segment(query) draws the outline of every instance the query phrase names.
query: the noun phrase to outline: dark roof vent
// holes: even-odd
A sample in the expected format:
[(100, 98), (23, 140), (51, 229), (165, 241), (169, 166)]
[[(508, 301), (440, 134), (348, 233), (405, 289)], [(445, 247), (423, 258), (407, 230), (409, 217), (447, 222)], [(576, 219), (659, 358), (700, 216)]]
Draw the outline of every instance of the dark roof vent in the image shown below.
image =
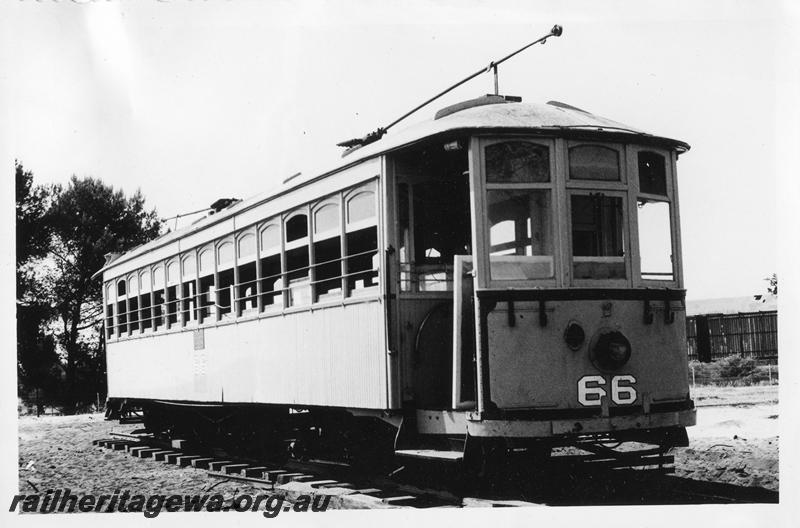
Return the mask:
[(477, 98), (457, 103), (441, 109), (436, 113), (434, 119), (436, 120), (441, 118), (466, 109), (474, 107), (495, 104), (501, 104), (513, 102), (521, 102), (523, 98), (516, 96), (505, 96), (490, 94)]
[(221, 198), (212, 203), (209, 207), (212, 211), (212, 215), (232, 205), (233, 204), (237, 203), (242, 200), (235, 198)]

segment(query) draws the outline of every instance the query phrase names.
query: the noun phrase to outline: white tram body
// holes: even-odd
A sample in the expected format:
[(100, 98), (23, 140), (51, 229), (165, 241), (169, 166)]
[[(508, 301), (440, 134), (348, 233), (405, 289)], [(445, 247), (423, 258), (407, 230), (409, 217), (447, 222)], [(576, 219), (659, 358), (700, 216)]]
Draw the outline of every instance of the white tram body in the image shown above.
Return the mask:
[(104, 268), (109, 405), (226, 406), (339, 412), (375, 418), (401, 429), (394, 446), (400, 451), (432, 454), (435, 436), (536, 441), (558, 446), (587, 439), (648, 440), (666, 447), (686, 443), (685, 427), (694, 424), (695, 410), (689, 396), (676, 165), (677, 156), (690, 148), (685, 143), (646, 133), (561, 103), (528, 104), (488, 95), (440, 110), (435, 117), (350, 152), (330, 171), (293, 178), (273, 192), (231, 204), (192, 224), (110, 260)]

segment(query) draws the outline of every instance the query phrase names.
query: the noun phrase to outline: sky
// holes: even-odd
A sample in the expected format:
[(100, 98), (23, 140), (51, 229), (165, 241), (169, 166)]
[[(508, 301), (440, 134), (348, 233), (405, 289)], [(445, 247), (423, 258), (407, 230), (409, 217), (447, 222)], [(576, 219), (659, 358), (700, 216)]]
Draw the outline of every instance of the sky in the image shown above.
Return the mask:
[[(788, 3), (728, 1), (658, 3), (654, 2), (320, 2), (21, 2), (3, 4), (0, 20), (0, 142), (35, 175), (36, 183), (67, 182), (71, 175), (96, 177), (130, 194), (138, 188), (163, 218), (201, 209), (221, 197), (247, 197), (262, 192), (305, 167), (335, 163), (341, 151), (335, 144), (385, 125), (445, 87), (544, 34), (556, 23), (565, 27), (563, 36), (524, 52), (500, 67), (500, 91), (530, 102), (561, 101), (650, 132), (688, 142), (693, 148), (678, 161), (685, 281), (688, 299), (730, 297), (766, 293), (766, 278), (778, 269), (778, 144), (780, 133), (776, 86), (787, 59), (780, 41), (797, 20)], [(416, 114), (408, 123), (430, 118), (437, 108), (492, 91), (492, 77), (484, 74)]]

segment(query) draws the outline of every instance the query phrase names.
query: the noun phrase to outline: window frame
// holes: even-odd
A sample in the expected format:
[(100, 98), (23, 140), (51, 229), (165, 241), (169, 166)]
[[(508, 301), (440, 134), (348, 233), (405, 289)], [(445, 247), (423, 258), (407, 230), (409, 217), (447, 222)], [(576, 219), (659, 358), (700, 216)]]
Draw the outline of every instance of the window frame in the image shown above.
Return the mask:
[[(313, 261), (313, 241), (310, 208), (310, 204), (306, 203), (287, 212), (282, 215), (282, 249), (281, 260), (282, 264), (283, 302), (284, 309), (312, 306), (311, 285), (313, 280), (313, 269), (311, 265)], [(293, 302), (289, 274), (297, 270), (288, 270), (288, 261), (287, 257), (289, 252), (305, 246), (307, 256), (306, 279), (296, 279), (297, 288), (308, 287), (309, 291), (308, 302)], [(288, 242), (288, 222), (294, 218), (304, 214), (306, 218), (306, 236)]]
[[(144, 309), (141, 300), (138, 304), (139, 314), (139, 333), (151, 333), (154, 331), (153, 326), (154, 317), (153, 319), (153, 276), (151, 267), (150, 265), (137, 269), (137, 277), (139, 289), (138, 297), (140, 298), (146, 295), (149, 299), (150, 303), (148, 308), (150, 312), (150, 318), (144, 318)], [(144, 291), (144, 281), (142, 278), (144, 274), (148, 274), (148, 286), (147, 291)], [(144, 320), (149, 319), (150, 326), (147, 328), (144, 327)]]
[[(564, 179), (568, 188), (583, 188), (599, 190), (613, 190), (626, 189), (628, 186), (627, 154), (625, 145), (617, 143), (588, 140), (566, 140), (564, 143)], [(617, 181), (601, 180), (573, 179), (570, 176), (570, 151), (574, 148), (582, 146), (599, 147), (606, 148), (617, 152), (618, 156), (618, 167), (620, 174), (620, 179)]]
[[(182, 327), (196, 327), (199, 323), (197, 316), (198, 284), (199, 280), (198, 257), (198, 248), (194, 247), (180, 253), (178, 258), (180, 279), (178, 288), (176, 292), (177, 296), (180, 301), (178, 313), (178, 324)], [(184, 283), (191, 283), (195, 286), (190, 286), (190, 291), (194, 289), (194, 293), (184, 297), (183, 289)], [(194, 268), (192, 273), (187, 273), (185, 265), (186, 262), (194, 262)], [(188, 306), (184, 310), (184, 303), (188, 301)]]
[[(128, 333), (129, 311), (127, 298), (128, 294), (128, 278), (126, 274), (125, 276), (119, 276), (114, 279), (115, 289), (115, 338), (120, 339), (126, 337)], [(125, 293), (120, 295), (119, 284), (122, 283), (125, 285)], [(124, 313), (119, 311), (119, 303), (124, 303), (125, 307)], [(125, 318), (124, 328), (120, 320), (123, 314)]]
[[(166, 331), (166, 318), (167, 314), (166, 299), (166, 265), (163, 261), (150, 264), (151, 278), (151, 307), (153, 320), (153, 324), (152, 328), (154, 333)], [(159, 289), (163, 291), (162, 296), (164, 300), (163, 304), (161, 303), (156, 303), (156, 293)], [(162, 313), (159, 317), (161, 320), (157, 326), (156, 322), (157, 318), (155, 314), (155, 309), (158, 304)], [(156, 277), (161, 276), (160, 284), (156, 284)]]
[[(311, 299), (312, 304), (332, 302), (339, 302), (346, 296), (346, 286), (343, 282), (345, 272), (343, 265), (345, 261), (344, 251), (346, 247), (346, 225), (346, 209), (348, 202), (343, 192), (338, 193), (321, 198), (310, 205), (310, 248), (309, 263), (312, 280), (311, 281), (312, 290)], [(339, 273), (340, 291), (338, 297), (328, 292), (324, 292), (325, 297), (321, 300), (317, 288), (317, 266), (324, 263), (316, 263), (316, 243), (333, 239), (339, 237)], [(336, 226), (325, 229), (317, 232), (317, 213), (325, 207), (336, 207)], [(333, 277), (324, 281), (334, 281)]]
[[(632, 286), (637, 287), (666, 288), (683, 288), (683, 272), (679, 215), (679, 205), (676, 199), (677, 193), (677, 183), (675, 167), (677, 155), (675, 152), (653, 146), (637, 145), (627, 145), (626, 152), (628, 161), (627, 168), (630, 175), (629, 196), (629, 213), (631, 250), (638, 257), (633, 259), (631, 264)], [(639, 244), (639, 234), (637, 205), (639, 197), (649, 201), (667, 203), (669, 207), (670, 233), (673, 276), (672, 280), (665, 280), (643, 279), (641, 273), (641, 256)], [(647, 193), (642, 193), (639, 188), (638, 159), (639, 152), (650, 152), (663, 156), (665, 169), (666, 195)]]
[[(349, 284), (348, 262), (350, 258), (347, 239), (348, 234), (369, 228), (376, 227), (376, 254), (380, 255), (381, 242), (382, 238), (381, 225), (380, 191), (377, 180), (373, 179), (341, 191), (342, 198), (341, 217), (342, 226), (341, 243), (341, 252), (342, 256), (341, 263), (342, 290), (343, 298), (348, 299), (373, 296), (380, 293), (385, 278), (383, 268), (379, 259), (376, 279), (378, 283), (372, 286), (366, 286), (362, 288), (351, 288)], [(358, 196), (367, 193), (372, 195), (374, 213), (372, 216), (351, 222), (349, 216), (349, 206), (352, 200)]]
[[(275, 215), (256, 225), (257, 276), (258, 314), (279, 312), (286, 309), (285, 301), (286, 283), (285, 277), (286, 273), (284, 231), (282, 215)], [(270, 275), (273, 280), (277, 280), (280, 285), (278, 297), (281, 303), (264, 304), (262, 295), (265, 293), (262, 281), (267, 279), (264, 274), (262, 261), (264, 258), (278, 256), (280, 264), (280, 270), (277, 277)], [(263, 234), (269, 228), (276, 228), (278, 237), (277, 244), (264, 248), (263, 243)], [(272, 295), (276, 295), (274, 289)]]
[[(614, 287), (625, 288), (630, 287), (633, 275), (631, 262), (633, 249), (631, 245), (632, 234), (631, 227), (629, 201), (629, 190), (605, 190), (576, 188), (578, 189), (567, 189), (565, 209), (567, 238), (565, 246), (566, 256), (566, 273), (569, 278), (568, 285), (574, 287)], [(625, 266), (625, 278), (619, 279), (578, 279), (574, 277), (574, 268), (575, 258), (573, 245), (572, 196), (588, 196), (593, 194), (600, 194), (604, 196), (621, 198), (622, 202), (621, 208), (623, 217), (622, 233), (624, 253), (622, 259)], [(615, 257), (597, 257), (598, 259)]]
[[(235, 293), (237, 281), (237, 254), (236, 239), (233, 233), (222, 236), (214, 240), (212, 244), (214, 255), (214, 305), (215, 309), (214, 317), (209, 318), (215, 323), (231, 319), (235, 319), (236, 313)], [(229, 270), (233, 270), (233, 276), (232, 283), (226, 286), (229, 293), (229, 305), (223, 305), (221, 301), (221, 296), (223, 292), (221, 285), (221, 274)], [(222, 261), (221, 251), (226, 246), (230, 246), (230, 256), (229, 260)], [(222, 310), (227, 307), (229, 312), (222, 313)]]
[[(212, 241), (204, 244), (196, 248), (197, 256), (197, 270), (195, 278), (197, 321), (199, 326), (208, 326), (216, 321), (218, 310), (216, 300), (218, 280), (217, 267), (217, 254), (216, 241)], [(203, 294), (201, 284), (202, 279), (210, 275), (213, 277), (213, 294), (211, 300), (214, 304), (208, 305), (208, 316), (203, 316), (203, 310), (206, 306), (203, 303)], [(204, 255), (210, 255), (210, 260), (208, 269), (201, 267), (202, 260)]]
[[(559, 159), (558, 140), (553, 138), (543, 138), (527, 135), (512, 135), (496, 136), (475, 136), (471, 146), (474, 166), (470, 172), (475, 174), (469, 181), (472, 188), (473, 254), (476, 258), (476, 268), (482, 287), (493, 288), (524, 287), (557, 287), (561, 285), (561, 262), (559, 218), (561, 209), (559, 188), (562, 184)], [(488, 208), (488, 193), (492, 190), (543, 190), (549, 192), (551, 241), (553, 264), (553, 276), (548, 278), (520, 280), (496, 279), (491, 276), (490, 231)], [(508, 142), (527, 142), (548, 148), (550, 177), (548, 182), (507, 183), (488, 183), (487, 178), (485, 160), (485, 149), (491, 145)], [(475, 208), (483, 212), (476, 215)]]
[[(234, 233), (233, 239), (234, 243), (234, 257), (235, 261), (234, 276), (234, 291), (235, 297), (233, 301), (235, 309), (234, 316), (237, 319), (259, 313), (258, 308), (258, 284), (259, 280), (258, 273), (259, 261), (258, 234), (257, 225), (252, 225)], [(254, 264), (255, 272), (253, 296), (255, 296), (256, 302), (255, 308), (249, 308), (241, 309), (241, 303), (245, 296), (240, 294), (240, 290), (242, 283), (240, 267), (251, 263)], [(252, 253), (249, 255), (242, 255), (241, 246), (242, 241), (248, 237), (252, 237)], [(245, 305), (249, 300), (244, 300)]]
[[(116, 279), (112, 279), (104, 281), (103, 290), (103, 299), (104, 329), (106, 342), (116, 339)], [(109, 304), (111, 307), (111, 312), (110, 317), (107, 312)], [(107, 326), (110, 318), (111, 327)]]
[[(378, 219), (379, 215), (378, 208), (378, 198), (376, 186), (373, 182), (367, 184), (358, 186), (352, 189), (346, 190), (343, 194), (343, 224), (345, 233), (355, 231), (378, 224)], [(367, 193), (372, 194), (374, 210), (373, 216), (355, 221), (350, 221), (349, 214), (349, 206), (352, 200), (358, 196)]]
[[(141, 332), (141, 326), (140, 322), (141, 318), (141, 309), (138, 302), (140, 291), (138, 268), (127, 273), (125, 279), (127, 284), (126, 293), (126, 304), (127, 318), (126, 333), (128, 337), (132, 336), (134, 332), (139, 333)], [(132, 327), (131, 314), (135, 311), (136, 313), (136, 323), (137, 327), (134, 331)], [(137, 306), (136, 310), (132, 310), (131, 305), (131, 299), (135, 300)], [(132, 291), (132, 285), (135, 285), (135, 292)]]
[[(257, 237), (255, 226), (250, 227), (239, 231), (235, 234), (234, 241), (236, 256), (236, 260), (239, 264), (248, 263), (256, 260), (258, 256)], [(249, 255), (243, 255), (241, 251), (241, 242), (248, 237), (253, 237), (253, 252)]]

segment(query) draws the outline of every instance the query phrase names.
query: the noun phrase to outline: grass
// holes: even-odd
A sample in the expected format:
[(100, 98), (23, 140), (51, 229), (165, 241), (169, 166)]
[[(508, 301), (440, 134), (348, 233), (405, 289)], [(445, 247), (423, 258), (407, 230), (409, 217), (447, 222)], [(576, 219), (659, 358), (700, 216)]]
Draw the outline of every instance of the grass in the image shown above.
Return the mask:
[(694, 385), (739, 386), (749, 386), (777, 384), (779, 378), (777, 365), (760, 364), (755, 360), (738, 356), (730, 356), (708, 363), (703, 363), (696, 361), (689, 361), (689, 381)]

